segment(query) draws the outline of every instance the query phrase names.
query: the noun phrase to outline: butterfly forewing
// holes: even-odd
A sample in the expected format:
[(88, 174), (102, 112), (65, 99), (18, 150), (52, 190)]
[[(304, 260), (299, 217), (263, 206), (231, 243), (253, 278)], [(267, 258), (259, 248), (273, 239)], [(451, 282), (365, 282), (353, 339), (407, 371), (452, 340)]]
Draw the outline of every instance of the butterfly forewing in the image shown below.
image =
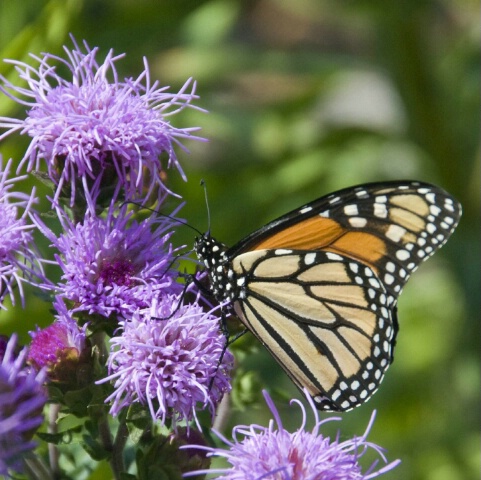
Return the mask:
[(397, 327), (395, 308), (398, 296), (410, 275), (421, 263), (443, 245), (455, 229), (461, 215), (461, 206), (441, 188), (419, 182), (404, 181), (361, 185), (330, 194), (285, 215), (254, 232), (229, 249), (207, 235), (197, 240), (195, 250), (208, 270), (213, 293), (219, 301), (228, 302), (246, 325), (271, 352), (299, 388), (307, 388), (321, 410), (348, 410), (366, 401), (377, 388), (391, 361)]
[(232, 258), (241, 252), (258, 249), (289, 248), (307, 250), (326, 250), (344, 255), (367, 264), (377, 273), (391, 294), (397, 296), (413, 271), (447, 241), (457, 225), (461, 212), (460, 205), (448, 194), (440, 188), (420, 182), (391, 182), (362, 185), (343, 190), (321, 198), (283, 216), (248, 236), (228, 252)]

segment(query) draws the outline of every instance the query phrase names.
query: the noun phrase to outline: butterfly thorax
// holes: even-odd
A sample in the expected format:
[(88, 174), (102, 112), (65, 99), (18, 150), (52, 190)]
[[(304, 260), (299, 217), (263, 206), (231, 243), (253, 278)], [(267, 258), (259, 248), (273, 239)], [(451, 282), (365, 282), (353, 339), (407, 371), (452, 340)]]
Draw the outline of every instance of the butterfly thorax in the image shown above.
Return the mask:
[(200, 261), (202, 261), (208, 273), (211, 284), (211, 292), (219, 302), (226, 301), (233, 302), (242, 296), (241, 286), (239, 286), (239, 282), (236, 274), (232, 268), (231, 262), (227, 254), (227, 246), (213, 238), (210, 235), (206, 234), (197, 238), (194, 245), (194, 250)]

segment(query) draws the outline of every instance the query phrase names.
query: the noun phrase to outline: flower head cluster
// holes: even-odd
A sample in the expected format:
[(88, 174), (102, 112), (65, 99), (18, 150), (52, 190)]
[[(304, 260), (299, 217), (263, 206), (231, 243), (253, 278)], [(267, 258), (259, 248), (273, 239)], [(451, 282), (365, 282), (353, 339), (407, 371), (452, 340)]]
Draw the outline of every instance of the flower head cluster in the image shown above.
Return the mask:
[(204, 408), (209, 405), (212, 411), (225, 392), (230, 391), (229, 374), (233, 364), (233, 356), (226, 348), (226, 340), (219, 328), (219, 318), (211, 312), (207, 313), (197, 304), (182, 304), (182, 295), (162, 297), (158, 303), (154, 302), (150, 310), (136, 312), (132, 317), (121, 322), (121, 327), (117, 335), (111, 339), (112, 349), (109, 359), (109, 376), (104, 381), (110, 380), (114, 382), (115, 391), (108, 400), (113, 401), (110, 413), (117, 415), (122, 408), (136, 402), (148, 406), (152, 417), (165, 422), (166, 418), (172, 418), (174, 422), (192, 419), (194, 410), (200, 403)]
[[(38, 370), (46, 368), (48, 372), (48, 376), (50, 380), (59, 381), (66, 383), (71, 383), (78, 379), (79, 365), (83, 362), (88, 362), (89, 350), (87, 346), (85, 328), (80, 328), (67, 311), (63, 302), (59, 298), (54, 304), (59, 311), (55, 322), (43, 329), (37, 328), (36, 332), (31, 332), (32, 340), (29, 348), (28, 359), (28, 363), (33, 366)], [(81, 370), (82, 376), (85, 376), (85, 370)]]
[(11, 190), (14, 184), (25, 177), (8, 178), (12, 162), (8, 161), (3, 170), (0, 160), (0, 308), (2, 308), (3, 298), (8, 294), (14, 304), (14, 285), (19, 288), (22, 301), (24, 300), (22, 282), (26, 281), (32, 281), (43, 276), (41, 262), (38, 254), (32, 243), (33, 238), (32, 231), (33, 226), (27, 222), (32, 204), (36, 201), (35, 192), (29, 195)]
[[(51, 219), (30, 211), (36, 197), (10, 192), (14, 180), (6, 179), (11, 162), (3, 172), (0, 168), (0, 304), (6, 294), (13, 297), (15, 282), (21, 288), (21, 274), (29, 280), (40, 261), (30, 246), (32, 228), (37, 227), (55, 249), (55, 263), (61, 268), (61, 280), (55, 285), (42, 275), (38, 282), (44, 289), (53, 291), (56, 320), (51, 325), (33, 332), (29, 355), (24, 350), (16, 358), (11, 343), (0, 344), (4, 360), (0, 368), (0, 474), (19, 467), (20, 456), (32, 448), (31, 436), (42, 420), (41, 410), (46, 400), (41, 384), (47, 379), (56, 384), (50, 385), (51, 401), (62, 405), (62, 413), (80, 416), (97, 415), (90, 401), (111, 403), (110, 413), (115, 416), (125, 407), (137, 404), (155, 420), (178, 428), (180, 421), (191, 422), (197, 408), (209, 408), (212, 414), (224, 394), (229, 391), (233, 357), (221, 332), (219, 315), (201, 297), (194, 284), (183, 287), (178, 281), (177, 250), (171, 243), (178, 207), (171, 216), (163, 216), (148, 208), (138, 216), (131, 209), (133, 204), (161, 209), (170, 191), (166, 184), (168, 167), (175, 169), (185, 178), (173, 148), (186, 138), (204, 140), (193, 135), (197, 128), (175, 128), (169, 121), (170, 116), (193, 104), (196, 85), (190, 78), (176, 94), (151, 82), (148, 64), (137, 78), (118, 79), (117, 62), (123, 57), (109, 52), (103, 61), (98, 61), (98, 48), (91, 49), (85, 42), (81, 48), (73, 39), (74, 49), (64, 48), (66, 58), (48, 54), (33, 56), (36, 66), (10, 60), (26, 87), (18, 87), (0, 75), (0, 91), (25, 107), (27, 116), (23, 121), (0, 116), (1, 139), (16, 132), (30, 136), (31, 142), (17, 169), (33, 172), (55, 188), (54, 198), (48, 198), (60, 224), (50, 228)], [(109, 422), (99, 422), (98, 433), (91, 431), (84, 434), (111, 451)], [(121, 458), (123, 445), (115, 441), (116, 458)], [(121, 477), (122, 465), (116, 465), (115, 477)], [(93, 384), (104, 371), (108, 368), (108, 376)]]
[[(320, 433), (321, 426), (328, 421), (341, 420), (334, 417), (321, 421), (313, 402), (309, 399), (315, 418), (315, 425), (311, 432), (305, 430), (306, 420), (306, 410), (300, 401), (292, 400), (302, 408), (303, 420), (301, 427), (292, 434), (284, 429), (277, 410), (268, 394), (264, 392), (265, 399), (274, 417), (277, 428), (272, 420), (267, 428), (256, 425), (235, 427), (233, 431), (233, 443), (217, 434), (228, 445), (228, 449), (197, 446), (183, 447), (205, 450), (211, 456), (224, 457), (232, 466), (223, 469), (204, 471), (197, 470), (184, 475), (191, 476), (206, 473), (218, 473), (217, 479), (232, 480), (268, 478), (274, 480), (311, 480), (315, 479), (332, 480), (367, 480), (378, 476), (398, 465), (399, 461), (388, 463), (380, 447), (366, 440), (374, 420), (374, 413), (365, 432), (362, 436), (340, 442), (337, 437), (334, 441)], [(376, 462), (363, 474), (359, 460), (369, 448), (374, 450), (386, 465), (375, 472)]]
[[(82, 197), (93, 213), (98, 194), (129, 200), (149, 198), (153, 193), (161, 195), (168, 190), (162, 181), (166, 167), (174, 167), (182, 173), (173, 146), (185, 138), (202, 139), (191, 134), (198, 128), (176, 128), (169, 123), (168, 117), (190, 105), (195, 98), (195, 83), (190, 78), (178, 93), (167, 93), (168, 87), (159, 88), (157, 82), (151, 84), (148, 63), (144, 60), (144, 71), (135, 79), (119, 80), (115, 64), (123, 55), (114, 56), (112, 49), (101, 64), (97, 60), (98, 48), (91, 49), (84, 43), (85, 52), (74, 42), (75, 49), (64, 48), (67, 59), (48, 54), (33, 58), (39, 63), (37, 69), (22, 62), (12, 60), (21, 78), (27, 82), (28, 88), (17, 87), (2, 76), (3, 85), (0, 90), (28, 108), (26, 120), (0, 118), (0, 127), (7, 129), (0, 139), (16, 131), (29, 135), (33, 139), (21, 163), (27, 163), (27, 171), (41, 170), (41, 163), (45, 161), (50, 179), (56, 184), (55, 203), (61, 197), (70, 198), (70, 207)], [(64, 79), (57, 72), (57, 66), (70, 71), (70, 78)], [(167, 159), (166, 165), (160, 160), (163, 153)]]
[(17, 354), (15, 350), (16, 338), (12, 337), (0, 351), (4, 352), (0, 359), (0, 390), (1, 394), (0, 411), (0, 475), (7, 475), (9, 469), (21, 472), (22, 466), (22, 457), (36, 446), (32, 439), (33, 434), (43, 421), (42, 410), (46, 402), (47, 398), (42, 385), (45, 379), (45, 371), (37, 372), (24, 365), (27, 354), (26, 348), (22, 350)]
[(174, 262), (173, 250), (168, 241), (172, 232), (172, 220), (162, 217), (151, 217), (140, 222), (135, 221), (125, 206), (119, 209), (110, 208), (105, 217), (98, 217), (88, 213), (82, 222), (74, 224), (60, 210), (59, 215), (64, 227), (64, 233), (57, 237), (37, 218), (37, 223), (59, 252), (56, 258), (63, 272), (62, 281), (57, 287), (60, 296), (74, 303), (74, 311), (83, 311), (108, 317), (113, 314), (130, 314), (140, 308), (147, 308), (151, 303), (153, 298), (170, 293), (178, 292), (181, 288), (175, 281), (174, 273), (170, 268)]

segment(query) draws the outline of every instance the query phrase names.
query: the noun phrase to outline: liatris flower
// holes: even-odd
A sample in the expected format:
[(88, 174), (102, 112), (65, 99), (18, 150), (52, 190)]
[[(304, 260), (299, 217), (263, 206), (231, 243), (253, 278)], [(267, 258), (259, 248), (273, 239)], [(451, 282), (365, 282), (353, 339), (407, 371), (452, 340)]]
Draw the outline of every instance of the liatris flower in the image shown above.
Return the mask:
[(38, 254), (32, 244), (32, 226), (26, 222), (32, 205), (36, 200), (34, 191), (29, 195), (11, 190), (16, 182), (23, 180), (25, 176), (8, 179), (12, 161), (8, 161), (3, 170), (0, 157), (0, 308), (4, 308), (2, 302), (7, 293), (10, 297), (13, 304), (15, 303), (14, 286), (18, 287), (22, 303), (24, 302), (23, 288), (22, 283), (26, 281), (34, 281), (36, 276), (40, 280), (43, 276), (42, 264)]
[[(97, 61), (98, 48), (90, 49), (84, 41), (85, 54), (73, 39), (74, 50), (63, 47), (68, 60), (49, 54), (31, 57), (39, 63), (37, 69), (27, 64), (14, 60), (7, 61), (15, 66), (20, 78), (27, 82), (28, 88), (17, 87), (0, 75), (0, 91), (28, 108), (25, 121), (0, 116), (0, 127), (7, 129), (0, 139), (18, 130), (33, 138), (21, 164), (27, 164), (27, 171), (40, 170), (41, 163), (45, 160), (50, 178), (57, 185), (54, 202), (61, 196), (70, 198), (70, 206), (79, 201), (78, 190), (80, 190), (91, 211), (95, 209), (92, 189), (115, 198), (121, 188), (126, 200), (145, 199), (155, 192), (167, 192), (162, 180), (166, 167), (174, 167), (183, 175), (173, 147), (175, 143), (182, 147), (179, 139), (187, 138), (204, 140), (191, 134), (199, 128), (176, 128), (169, 123), (168, 117), (191, 105), (192, 101), (198, 98), (195, 94), (196, 83), (189, 79), (178, 93), (167, 93), (168, 87), (159, 88), (157, 81), (151, 84), (148, 64), (144, 58), (144, 70), (137, 79), (126, 79), (119, 81), (115, 64), (123, 55), (114, 56), (112, 49), (100, 65)], [(57, 65), (70, 71), (72, 78), (65, 79), (57, 75)], [(160, 154), (168, 156), (167, 166), (161, 163)]]
[[(264, 397), (274, 417), (277, 428), (272, 420), (267, 428), (256, 425), (235, 427), (232, 434), (234, 441), (230, 442), (218, 433), (216, 433), (228, 446), (229, 450), (193, 445), (185, 448), (206, 450), (210, 456), (223, 457), (230, 463), (230, 467), (218, 469), (192, 471), (183, 476), (191, 476), (210, 473), (217, 474), (216, 479), (231, 480), (255, 480), (259, 479), (280, 480), (312, 480), (316, 479), (329, 480), (367, 480), (378, 476), (392, 469), (399, 464), (399, 459), (388, 464), (380, 447), (366, 440), (374, 420), (374, 412), (363, 436), (339, 442), (339, 437), (332, 441), (320, 433), (321, 426), (326, 422), (341, 419), (333, 417), (320, 421), (318, 412), (309, 396), (306, 395), (315, 417), (315, 424), (311, 432), (305, 430), (306, 420), (306, 410), (299, 400), (292, 401), (300, 406), (303, 414), (302, 426), (296, 432), (291, 433), (284, 429), (277, 410), (267, 392), (264, 391)], [(375, 471), (376, 462), (363, 474), (359, 460), (369, 448), (374, 450), (387, 465)]]
[(27, 353), (26, 349), (21, 350), (18, 356), (15, 352), (16, 338), (12, 337), (7, 344), (3, 356), (0, 360), (0, 390), (1, 394), (0, 409), (0, 475), (7, 475), (9, 469), (16, 471), (22, 471), (22, 460), (26, 453), (34, 450), (35, 444), (32, 440), (33, 434), (43, 421), (42, 410), (46, 402), (47, 398), (42, 385), (45, 379), (45, 371), (37, 372), (25, 366), (25, 360)]
[(112, 206), (104, 219), (87, 214), (82, 223), (73, 224), (62, 210), (57, 210), (64, 232), (58, 238), (36, 217), (37, 224), (42, 232), (50, 239), (59, 252), (56, 258), (63, 272), (62, 281), (56, 288), (59, 296), (74, 303), (73, 311), (82, 311), (107, 317), (117, 314), (130, 314), (139, 308), (147, 308), (151, 303), (153, 298), (164, 294), (180, 292), (181, 287), (175, 280), (174, 273), (170, 268), (174, 262), (173, 250), (168, 241), (172, 232), (172, 220), (164, 217), (151, 217), (139, 223), (132, 219), (132, 215), (125, 206), (117, 210)]
[(85, 327), (81, 329), (67, 311), (63, 302), (58, 298), (54, 305), (59, 311), (55, 322), (44, 329), (37, 328), (36, 332), (31, 332), (32, 340), (29, 350), (27, 361), (38, 370), (45, 367), (48, 372), (49, 380), (77, 385), (80, 382), (85, 383), (86, 368), (80, 368), (82, 364), (87, 365), (89, 361), (89, 349), (86, 343)]
[(153, 418), (165, 423), (166, 418), (172, 418), (175, 423), (182, 420), (192, 420), (195, 408), (200, 405), (203, 409), (208, 405), (212, 412), (224, 393), (230, 390), (229, 374), (233, 364), (233, 355), (225, 349), (226, 340), (219, 328), (219, 318), (211, 312), (206, 313), (201, 306), (196, 303), (178, 305), (182, 300), (182, 295), (164, 297), (153, 303), (151, 310), (136, 313), (121, 323), (121, 328), (116, 336), (111, 339), (112, 348), (109, 358), (109, 376), (101, 381), (114, 381), (115, 392), (106, 400), (113, 402), (110, 412), (116, 416), (122, 408), (137, 402), (148, 407)]

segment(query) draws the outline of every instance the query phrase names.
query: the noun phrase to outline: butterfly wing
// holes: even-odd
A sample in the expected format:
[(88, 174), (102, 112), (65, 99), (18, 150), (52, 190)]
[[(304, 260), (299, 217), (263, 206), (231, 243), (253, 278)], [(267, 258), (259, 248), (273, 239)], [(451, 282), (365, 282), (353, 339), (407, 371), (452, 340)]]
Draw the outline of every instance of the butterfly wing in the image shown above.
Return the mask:
[(455, 229), (461, 215), (461, 205), (442, 189), (425, 183), (407, 181), (361, 185), (336, 192), (293, 211), (268, 224), (247, 237), (227, 252), (242, 292), (234, 305), (236, 312), (245, 324), (271, 352), (299, 388), (306, 387), (321, 410), (348, 410), (364, 402), (374, 393), (391, 361), (397, 327), (396, 306), (397, 298), (410, 275), (420, 264), (444, 244)]
[(441, 188), (421, 182), (403, 181), (366, 184), (342, 190), (321, 198), (289, 213), (270, 223), (250, 235), (228, 251), (227, 255), (232, 258), (247, 251), (282, 248), (304, 250), (317, 250), (330, 251), (351, 258), (367, 265), (377, 274), (394, 300), (399, 294), (412, 272), (446, 242), (458, 224), (461, 213), (461, 205)]
[(299, 388), (307, 388), (320, 410), (349, 410), (366, 401), (376, 390), (392, 360), (392, 345), (398, 326), (391, 310), (387, 305), (387, 292), (375, 274), (369, 267), (349, 258), (329, 252), (312, 252), (279, 249), (275, 250), (258, 250), (242, 254), (234, 259), (233, 270), (245, 280), (245, 297), (234, 304), (236, 312), (248, 329), (254, 333), (278, 361)]

